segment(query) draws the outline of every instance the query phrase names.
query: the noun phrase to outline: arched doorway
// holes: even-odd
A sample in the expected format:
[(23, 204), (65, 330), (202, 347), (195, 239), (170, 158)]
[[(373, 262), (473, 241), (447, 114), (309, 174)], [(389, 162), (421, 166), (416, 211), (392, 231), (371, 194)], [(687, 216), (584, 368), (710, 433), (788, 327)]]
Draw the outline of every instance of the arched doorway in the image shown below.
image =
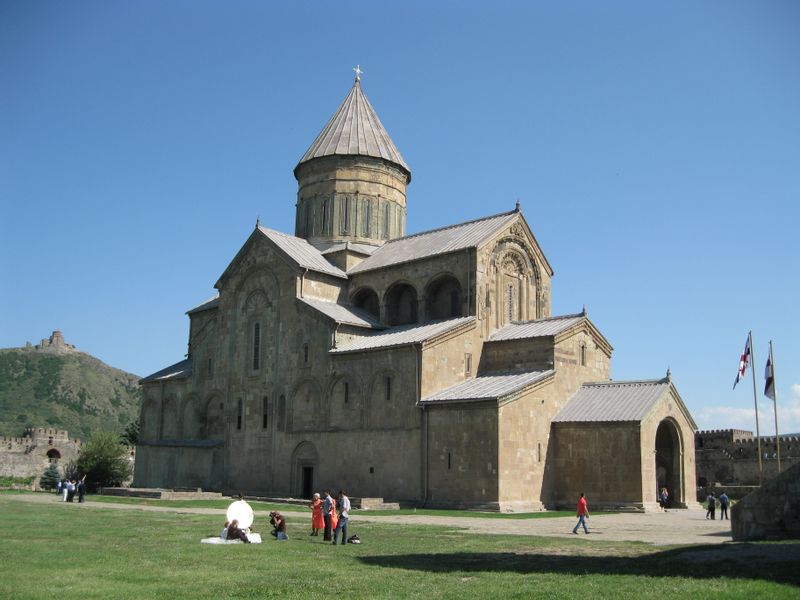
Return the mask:
[(61, 456), (60, 452), (57, 449), (53, 448), (46, 453), (49, 463), (56, 463), (60, 460)]
[(314, 480), (315, 472), (318, 468), (318, 454), (316, 449), (311, 442), (305, 441), (299, 444), (295, 449), (293, 453), (291, 462), (292, 468), (291, 494), (304, 499), (310, 499), (314, 492)]
[(655, 488), (657, 494), (663, 487), (667, 488), (671, 502), (674, 506), (685, 506), (685, 491), (683, 467), (682, 461), (683, 457), (682, 441), (678, 427), (672, 419), (664, 419), (659, 425), (656, 433), (655, 446), (655, 471), (656, 475)]

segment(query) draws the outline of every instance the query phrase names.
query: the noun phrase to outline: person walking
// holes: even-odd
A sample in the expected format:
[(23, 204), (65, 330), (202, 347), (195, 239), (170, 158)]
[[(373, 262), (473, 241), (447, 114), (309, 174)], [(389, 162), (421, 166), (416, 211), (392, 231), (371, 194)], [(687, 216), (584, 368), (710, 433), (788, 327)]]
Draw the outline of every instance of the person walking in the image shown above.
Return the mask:
[(69, 480), (65, 479), (62, 487), (63, 495), (63, 501), (67, 503), (68, 496)]
[(347, 542), (347, 528), (351, 506), (349, 499), (346, 494), (345, 490), (341, 490), (339, 496), (338, 502), (340, 511), (337, 525), (334, 531), (332, 544), (336, 545), (339, 532), (342, 531), (341, 545), (345, 545)]
[(332, 512), (334, 509), (334, 502), (331, 496), (330, 490), (326, 489), (324, 493), (325, 497), (323, 503), (322, 510), (324, 525), (324, 532), (323, 541), (331, 541), (332, 523)]
[(669, 499), (669, 495), (666, 487), (663, 487), (660, 493), (659, 502), (663, 511), (668, 512)]
[(726, 493), (723, 491), (719, 498), (720, 510), (720, 520), (729, 520), (728, 513), (728, 509), (730, 501)]
[(583, 492), (581, 492), (577, 505), (577, 513), (578, 521), (572, 532), (574, 534), (578, 534), (578, 528), (582, 525), (586, 535), (590, 533), (586, 524), (586, 519), (589, 519), (588, 503)]

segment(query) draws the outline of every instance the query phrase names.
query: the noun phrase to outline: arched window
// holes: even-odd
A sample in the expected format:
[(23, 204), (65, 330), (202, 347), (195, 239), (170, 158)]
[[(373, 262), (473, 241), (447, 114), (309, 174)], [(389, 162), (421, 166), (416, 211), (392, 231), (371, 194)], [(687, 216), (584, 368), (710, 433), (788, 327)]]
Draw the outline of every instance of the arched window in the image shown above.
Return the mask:
[(586, 347), (584, 343), (581, 343), (580, 346), (579, 350), (580, 360), (580, 366), (586, 366)]
[(366, 237), (370, 237), (371, 233), (371, 221), (372, 215), (371, 202), (365, 199), (363, 202), (364, 204), (364, 219), (363, 223), (362, 234)]
[(260, 322), (256, 322), (253, 326), (253, 337), (252, 358), (253, 370), (258, 370), (260, 367), (260, 354), (261, 332)]
[(278, 408), (278, 421), (277, 426), (279, 431), (285, 431), (286, 409), (286, 399), (284, 394), (279, 397)]
[(380, 316), (379, 301), (377, 293), (373, 290), (369, 288), (363, 288), (356, 293), (353, 297), (353, 306), (371, 315), (377, 320)]
[(417, 310), (417, 294), (415, 288), (408, 284), (396, 284), (387, 293), (387, 297), (386, 301), (388, 322), (389, 325), (400, 325), (418, 323)]
[(426, 317), (430, 320), (437, 320), (458, 317), (462, 316), (462, 294), (460, 284), (456, 278), (452, 276), (447, 275), (438, 278), (429, 284), (426, 290)]

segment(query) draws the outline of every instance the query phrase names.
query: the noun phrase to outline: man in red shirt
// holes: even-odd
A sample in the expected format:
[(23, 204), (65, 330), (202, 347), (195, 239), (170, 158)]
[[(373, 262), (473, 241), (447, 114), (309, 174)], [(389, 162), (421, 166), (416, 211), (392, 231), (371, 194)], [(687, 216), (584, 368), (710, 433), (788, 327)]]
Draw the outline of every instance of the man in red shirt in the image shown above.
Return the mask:
[(582, 525), (586, 534), (590, 533), (586, 524), (586, 520), (589, 516), (588, 505), (584, 492), (581, 492), (577, 505), (577, 510), (578, 522), (573, 530), (573, 534), (577, 534), (578, 527)]

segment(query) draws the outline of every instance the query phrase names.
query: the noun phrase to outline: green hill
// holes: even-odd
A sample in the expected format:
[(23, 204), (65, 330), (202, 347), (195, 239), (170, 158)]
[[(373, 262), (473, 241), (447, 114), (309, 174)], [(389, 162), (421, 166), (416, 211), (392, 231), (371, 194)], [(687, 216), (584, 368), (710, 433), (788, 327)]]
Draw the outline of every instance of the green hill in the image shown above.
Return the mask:
[(26, 427), (51, 427), (68, 430), (71, 438), (87, 439), (92, 432), (99, 430), (122, 432), (127, 424), (138, 419), (141, 395), (137, 376), (109, 366), (89, 355), (75, 350), (59, 353), (46, 352), (30, 348), (0, 349), (0, 435), (20, 436)]

